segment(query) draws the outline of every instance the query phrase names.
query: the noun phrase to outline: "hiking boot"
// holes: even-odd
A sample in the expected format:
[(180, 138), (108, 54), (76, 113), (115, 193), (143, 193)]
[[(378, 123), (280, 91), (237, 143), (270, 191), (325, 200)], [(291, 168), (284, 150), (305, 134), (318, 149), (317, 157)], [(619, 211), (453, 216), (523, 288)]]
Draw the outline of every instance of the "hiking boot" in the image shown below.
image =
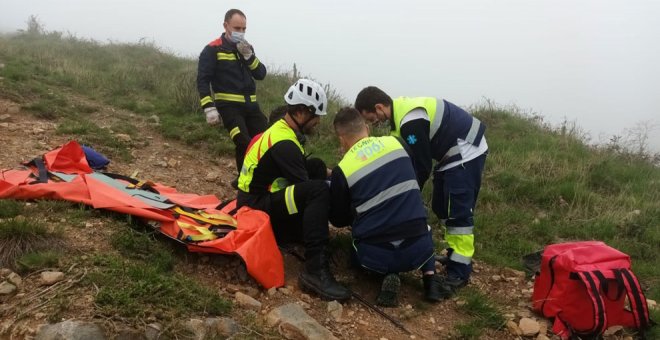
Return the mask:
[(387, 307), (394, 307), (398, 306), (398, 293), (401, 283), (399, 276), (394, 273), (392, 273), (385, 276), (382, 283), (381, 290), (376, 300), (376, 304), (380, 306)]
[(337, 282), (330, 271), (328, 261), (323, 253), (305, 261), (304, 269), (300, 274), (298, 279), (301, 288), (307, 291), (312, 292), (327, 300), (336, 300), (340, 301), (349, 299), (352, 294), (350, 290)]
[(424, 295), (426, 300), (433, 302), (438, 302), (444, 299), (440, 286), (440, 278), (436, 273), (431, 275), (424, 275), (423, 277)]
[(446, 266), (449, 262), (450, 260), (448, 256), (444, 255), (435, 255), (434, 258), (435, 261), (440, 263), (441, 265)]
[(426, 299), (435, 302), (452, 297), (457, 291), (459, 289), (467, 285), (468, 281), (452, 276), (440, 276), (435, 274), (433, 275), (427, 275), (423, 277), (424, 282), (425, 294)]

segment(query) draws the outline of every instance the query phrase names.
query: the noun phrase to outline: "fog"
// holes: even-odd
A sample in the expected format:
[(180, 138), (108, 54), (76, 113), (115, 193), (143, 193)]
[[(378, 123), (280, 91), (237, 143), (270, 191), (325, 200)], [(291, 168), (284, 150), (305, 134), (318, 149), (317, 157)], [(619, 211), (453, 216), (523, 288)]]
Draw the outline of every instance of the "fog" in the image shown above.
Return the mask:
[(368, 85), (377, 85), (393, 96), (438, 96), (465, 107), (489, 101), (503, 105), (515, 105), (525, 111), (542, 115), (546, 121), (555, 125), (565, 121), (576, 124), (591, 136), (591, 142), (607, 142), (612, 135), (626, 135), (630, 130), (649, 133), (651, 151), (660, 152), (660, 91), (657, 83), (660, 77), (660, 1), (569, 0), (517, 1), (474, 0), (470, 1), (352, 1), (338, 0), (321, 3), (314, 1), (154, 1), (150, 0), (112, 1), (87, 0), (53, 1), (0, 0), (0, 31), (10, 32), (25, 28), (28, 16), (35, 14), (47, 30), (57, 30), (100, 41), (136, 42), (144, 38), (178, 55), (196, 58), (204, 45), (222, 33), (222, 19), (227, 9), (238, 8), (246, 12), (248, 28), (246, 38), (254, 45), (257, 55), (272, 70), (290, 70), (295, 62), (302, 74), (331, 85), (351, 103), (361, 88)]

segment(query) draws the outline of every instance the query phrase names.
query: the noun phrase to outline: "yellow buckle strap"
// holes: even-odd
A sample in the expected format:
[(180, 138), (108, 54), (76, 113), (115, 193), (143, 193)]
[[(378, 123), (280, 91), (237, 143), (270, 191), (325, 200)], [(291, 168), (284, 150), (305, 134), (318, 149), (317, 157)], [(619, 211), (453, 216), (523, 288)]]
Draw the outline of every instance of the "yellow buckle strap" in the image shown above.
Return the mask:
[(209, 230), (207, 226), (201, 226), (193, 225), (188, 223), (177, 221), (178, 226), (184, 229), (197, 231), (201, 234), (197, 235), (184, 235), (182, 238), (183, 241), (202, 241), (213, 240), (219, 237)]
[(172, 210), (177, 214), (189, 217), (195, 220), (217, 226), (218, 225), (225, 225), (230, 226), (236, 228), (237, 226), (237, 221), (229, 216), (222, 218), (217, 218), (213, 216), (216, 214), (207, 214), (206, 217), (203, 215), (207, 213), (191, 213), (185, 211), (179, 207), (176, 207)]

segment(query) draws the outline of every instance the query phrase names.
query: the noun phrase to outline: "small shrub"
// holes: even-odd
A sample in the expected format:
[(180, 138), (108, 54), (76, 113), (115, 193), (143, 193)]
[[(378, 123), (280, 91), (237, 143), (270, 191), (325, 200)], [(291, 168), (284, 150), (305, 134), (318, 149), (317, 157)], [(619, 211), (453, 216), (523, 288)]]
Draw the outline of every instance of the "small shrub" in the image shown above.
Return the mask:
[(37, 221), (24, 218), (20, 216), (18, 217), (0, 221), (0, 267), (8, 267), (14, 269), (16, 268), (16, 260), (25, 254), (57, 248), (61, 243), (59, 235), (49, 232), (45, 225)]

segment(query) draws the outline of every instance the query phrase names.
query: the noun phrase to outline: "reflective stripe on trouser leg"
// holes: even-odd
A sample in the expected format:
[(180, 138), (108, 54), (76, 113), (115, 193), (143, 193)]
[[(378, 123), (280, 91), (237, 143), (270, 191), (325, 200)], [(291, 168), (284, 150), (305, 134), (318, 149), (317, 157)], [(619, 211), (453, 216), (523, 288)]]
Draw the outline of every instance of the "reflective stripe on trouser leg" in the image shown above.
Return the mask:
[(453, 251), (450, 256), (450, 260), (456, 262), (468, 265), (471, 263), (471, 259), (474, 254), (474, 234), (449, 234), (449, 233), (445, 235), (445, 240)]
[(287, 187), (285, 190), (285, 201), (288, 213), (291, 215), (298, 213), (298, 211), (294, 197), (294, 190), (295, 186), (294, 185)]

